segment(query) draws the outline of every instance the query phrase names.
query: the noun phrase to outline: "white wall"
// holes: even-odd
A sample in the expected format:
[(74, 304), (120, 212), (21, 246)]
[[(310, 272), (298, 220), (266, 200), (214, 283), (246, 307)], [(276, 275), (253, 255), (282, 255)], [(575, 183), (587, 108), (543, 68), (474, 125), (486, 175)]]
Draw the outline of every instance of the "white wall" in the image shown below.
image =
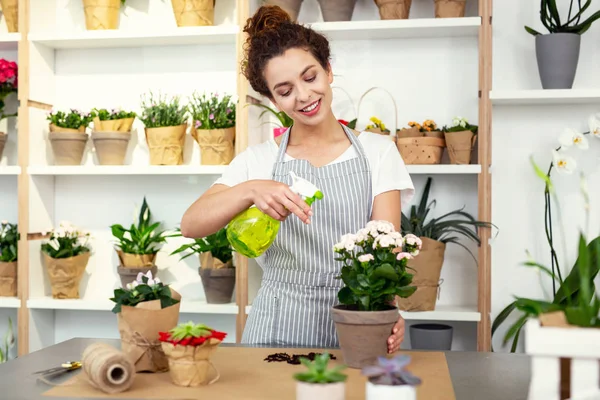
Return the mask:
[[(551, 287), (545, 278), (540, 282), (538, 272), (518, 264), (526, 260), (525, 249), (529, 250), (537, 261), (550, 266), (549, 248), (544, 235), (544, 222), (543, 183), (535, 175), (528, 159), (533, 155), (537, 163), (546, 171), (551, 160), (551, 150), (558, 146), (558, 137), (567, 126), (582, 131), (587, 131), (587, 119), (590, 114), (600, 112), (599, 101), (581, 105), (526, 106), (495, 106), (493, 112), (492, 198), (493, 220), (500, 228), (500, 233), (492, 248), (492, 312), (493, 318), (517, 296), (544, 299), (544, 287), (549, 294)], [(528, 89), (541, 89), (535, 56), (534, 37), (525, 32), (522, 25), (529, 25), (536, 29), (542, 29), (539, 20), (539, 2), (524, 2), (520, 0), (495, 1), (494, 11), (493, 90)], [(585, 227), (582, 198), (579, 193), (579, 171), (586, 172), (591, 196), (591, 238), (600, 235), (600, 171), (599, 167), (600, 141), (591, 138), (588, 152), (573, 152), (580, 164), (578, 172), (570, 176), (553, 175), (561, 205), (566, 233), (566, 252), (562, 248), (558, 216), (554, 217), (556, 249), (562, 262), (562, 270), (570, 269), (576, 258), (578, 230)], [(600, 76), (597, 72), (600, 59), (600, 24), (596, 23), (582, 38), (580, 62), (573, 89), (595, 89), (600, 87)], [(500, 350), (501, 339), (509, 325), (505, 323), (494, 337), (495, 350)], [(597, 5), (592, 5), (593, 11), (597, 11)]]

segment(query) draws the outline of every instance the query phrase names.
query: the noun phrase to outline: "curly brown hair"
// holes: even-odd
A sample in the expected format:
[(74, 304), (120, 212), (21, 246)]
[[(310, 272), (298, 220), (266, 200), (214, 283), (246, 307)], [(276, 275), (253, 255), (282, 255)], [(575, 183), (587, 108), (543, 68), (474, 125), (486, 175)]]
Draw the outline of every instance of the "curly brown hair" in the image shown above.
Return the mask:
[(248, 19), (243, 31), (249, 34), (244, 46), (245, 56), (241, 66), (242, 73), (248, 80), (255, 91), (272, 99), (272, 96), (264, 77), (264, 69), (269, 60), (277, 56), (283, 55), (286, 50), (293, 48), (301, 48), (311, 53), (324, 69), (328, 69), (330, 54), (329, 42), (323, 35), (298, 23), (292, 21), (289, 15), (279, 6), (264, 5), (259, 8), (252, 18)]

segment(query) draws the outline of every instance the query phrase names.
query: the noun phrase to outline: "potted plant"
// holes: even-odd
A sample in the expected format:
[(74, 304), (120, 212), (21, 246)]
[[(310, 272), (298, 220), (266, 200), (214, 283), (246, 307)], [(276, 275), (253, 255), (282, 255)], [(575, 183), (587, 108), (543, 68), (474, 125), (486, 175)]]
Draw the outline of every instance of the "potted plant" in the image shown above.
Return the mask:
[(2, 221), (0, 224), (0, 296), (7, 297), (17, 297), (18, 243), (20, 236), (17, 228), (17, 224), (12, 224), (7, 221)]
[(136, 372), (166, 372), (169, 368), (168, 361), (159, 341), (159, 332), (168, 331), (178, 325), (181, 295), (167, 285), (164, 284), (149, 271), (146, 275), (141, 273), (130, 283), (124, 288), (114, 289), (114, 296), (109, 299), (116, 304), (111, 311), (117, 315), (118, 325), (121, 341), (121, 349), (127, 356), (134, 366)]
[[(197, 238), (191, 243), (184, 244), (172, 252), (171, 255), (178, 254), (187, 251), (191, 251), (180, 258), (182, 260), (196, 253), (199, 255), (200, 265), (198, 269), (202, 282), (208, 304), (221, 304), (230, 303), (231, 301), (236, 279), (235, 268), (233, 265), (233, 250), (228, 240), (225, 227), (216, 232), (204, 238)], [(181, 236), (180, 232), (172, 236)]]
[(265, 5), (273, 5), (278, 6), (284, 10), (290, 17), (292, 21), (297, 21), (298, 15), (300, 11), (301, 5), (303, 0), (264, 0), (261, 2)]
[(357, 0), (318, 0), (324, 22), (337, 21), (348, 21), (352, 20), (353, 13)]
[(208, 99), (206, 93), (200, 95), (194, 93), (191, 98), (189, 104), (189, 110), (193, 120), (193, 125), (191, 134), (198, 144), (201, 152), (201, 164), (206, 165), (228, 165), (232, 160), (235, 153), (234, 148), (236, 115), (236, 105), (231, 99), (231, 95), (225, 95), (220, 99), (218, 93), (212, 93)]
[(174, 16), (178, 27), (195, 26), (210, 26), (214, 25), (214, 9), (216, 0), (171, 0)]
[(453, 125), (450, 127), (443, 126), (443, 133), (451, 164), (470, 164), (472, 150), (477, 138), (478, 126), (469, 124), (469, 123), (465, 118), (459, 117), (455, 117), (453, 120)]
[(413, 0), (373, 0), (378, 8), (380, 17), (382, 20), (399, 19), (408, 19), (409, 17), (412, 1)]
[(465, 9), (467, 0), (434, 0), (435, 8), (435, 18), (460, 18), (465, 16)]
[(295, 373), (293, 376), (297, 382), (296, 387), (296, 400), (314, 400), (318, 399), (337, 400), (344, 400), (345, 398), (347, 375), (340, 372), (347, 367), (344, 365), (339, 365), (330, 369), (327, 368), (330, 357), (329, 353), (317, 354), (313, 362), (305, 357), (300, 357), (299, 360), (307, 369), (307, 371)]
[(432, 120), (425, 120), (422, 125), (411, 120), (408, 124), (409, 128), (403, 128), (396, 131), (396, 144), (405, 164), (440, 164), (442, 157), (444, 148), (446, 145), (442, 132), (439, 131), (436, 123)]
[(82, 161), (84, 152), (88, 139), (88, 134), (84, 132), (93, 119), (93, 113), (74, 109), (70, 109), (68, 112), (59, 110), (49, 112), (46, 119), (50, 121), (49, 128), (49, 137), (54, 155), (54, 161), (56, 165), (80, 165)]
[[(216, 382), (220, 375), (210, 358), (227, 335), (225, 332), (217, 331), (203, 324), (197, 324), (191, 322), (181, 323), (167, 332), (159, 332), (159, 338), (162, 349), (168, 359), (170, 378), (175, 385), (187, 387), (196, 387)], [(209, 380), (209, 371), (211, 367), (215, 370), (216, 376)]]
[(83, 7), (85, 16), (86, 28), (88, 30), (98, 30), (117, 29), (119, 24), (119, 17), (120, 7), (125, 4), (126, 0), (83, 0)]
[(438, 217), (427, 219), (436, 200), (429, 202), (429, 195), (433, 178), (429, 177), (424, 188), (419, 205), (412, 205), (408, 214), (402, 212), (401, 219), (402, 235), (406, 237), (411, 234), (410, 239), (405, 239), (419, 244), (421, 248), (418, 258), (412, 258), (408, 260), (408, 267), (415, 272), (412, 282), (416, 287), (416, 292), (409, 298), (398, 298), (398, 305), (401, 310), (410, 311), (434, 311), (437, 298), (441, 271), (444, 261), (445, 248), (448, 243), (454, 243), (466, 249), (476, 262), (475, 256), (458, 238), (463, 237), (469, 239), (481, 245), (477, 230), (479, 228), (489, 228), (495, 225), (488, 222), (477, 221), (468, 213), (460, 209), (454, 210)]
[[(7, 114), (4, 111), (6, 105), (5, 100), (11, 93), (17, 93), (18, 89), (18, 67), (15, 62), (2, 59), (0, 59), (0, 121), (5, 118), (17, 116), (17, 113)], [(7, 137), (7, 133), (3, 132), (0, 132), (0, 158), (1, 160)]]
[(362, 374), (368, 378), (366, 385), (366, 400), (417, 400), (416, 386), (422, 383), (421, 379), (406, 370), (406, 366), (410, 363), (410, 357), (406, 355), (400, 355), (390, 359), (383, 357), (379, 357), (376, 365), (365, 366), (362, 370)]
[(586, 0), (584, 4), (580, 1), (571, 0), (567, 17), (561, 16), (555, 0), (543, 0), (541, 4), (540, 17), (542, 23), (549, 33), (545, 35), (525, 25), (525, 30), (535, 37), (535, 44), (538, 69), (543, 89), (571, 89), (576, 75), (580, 51), (581, 35), (585, 33), (600, 16), (600, 11), (596, 11), (586, 19), (582, 20), (583, 14), (592, 5), (592, 0)]
[(372, 116), (369, 120), (373, 123), (372, 124), (368, 124), (365, 128), (365, 130), (371, 132), (383, 135), (389, 135), (390, 131), (386, 126), (381, 120), (374, 116)]
[(18, 6), (19, 0), (0, 0), (1, 10), (2, 8), (2, 14), (6, 20), (8, 32), (15, 33), (19, 31), (18, 28)]
[(50, 281), (52, 293), (52, 297), (56, 299), (79, 299), (79, 284), (88, 263), (91, 253), (91, 248), (88, 243), (90, 234), (82, 232), (68, 222), (64, 221), (59, 224), (59, 229), (53, 229), (49, 234), (49, 239), (41, 244), (41, 250)]
[(273, 128), (273, 133), (274, 137), (278, 137), (287, 131), (287, 129), (293, 125), (293, 119), (287, 115), (284, 111), (279, 111), (279, 112), (272, 108), (264, 104), (260, 103), (249, 103), (250, 105), (254, 105), (263, 108), (263, 110), (259, 116), (260, 119), (264, 114), (269, 113), (273, 114), (277, 119), (279, 123), (277, 128)]
[(393, 304), (395, 296), (410, 297), (417, 288), (411, 285), (413, 275), (407, 271), (407, 260), (417, 256), (420, 248), (419, 243), (410, 237), (404, 238), (397, 232), (392, 224), (386, 221), (370, 221), (365, 227), (354, 234), (345, 234), (332, 250), (339, 256), (335, 259), (342, 262), (341, 276), (344, 285), (338, 293), (339, 305), (332, 307), (332, 318), (335, 324), (342, 352), (347, 365), (354, 368), (359, 368), (374, 361), (387, 353), (387, 340), (399, 315), (398, 308)]
[(150, 160), (150, 165), (181, 165), (183, 162), (183, 156), (187, 126), (187, 107), (181, 104), (179, 96), (173, 96), (159, 95), (155, 97), (151, 92), (149, 97), (143, 96), (142, 101), (142, 113), (139, 119), (145, 124), (145, 135), (149, 150)]
[(132, 126), (136, 116), (135, 112), (118, 109), (108, 110), (104, 108), (100, 109), (93, 109), (93, 128), (91, 137), (94, 144), (99, 164), (102, 165), (123, 165), (131, 135)]
[(135, 220), (128, 229), (119, 224), (114, 224), (110, 227), (113, 236), (117, 239), (116, 250), (120, 264), (117, 269), (121, 279), (122, 286), (125, 286), (132, 278), (140, 273), (144, 274), (150, 271), (155, 276), (157, 272), (157, 268), (155, 264), (156, 255), (162, 246), (166, 241), (167, 236), (164, 231), (159, 229), (161, 222), (152, 222), (152, 214), (145, 197), (136, 222)]

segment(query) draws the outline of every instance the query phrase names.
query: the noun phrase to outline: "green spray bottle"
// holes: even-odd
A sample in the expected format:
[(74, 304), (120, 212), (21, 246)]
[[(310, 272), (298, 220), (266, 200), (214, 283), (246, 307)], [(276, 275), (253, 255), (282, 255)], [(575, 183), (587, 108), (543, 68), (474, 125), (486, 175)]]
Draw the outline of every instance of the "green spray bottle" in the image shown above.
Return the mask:
[[(233, 218), (228, 225), (226, 229), (227, 237), (233, 248), (239, 253), (249, 258), (255, 258), (263, 254), (273, 243), (278, 233), (281, 222), (262, 212), (254, 205)], [(316, 199), (323, 199), (323, 193), (314, 185), (310, 182), (297, 176), (293, 171), (289, 171), (292, 178), (292, 184), (290, 188), (293, 192), (301, 196), (308, 205), (312, 205)]]

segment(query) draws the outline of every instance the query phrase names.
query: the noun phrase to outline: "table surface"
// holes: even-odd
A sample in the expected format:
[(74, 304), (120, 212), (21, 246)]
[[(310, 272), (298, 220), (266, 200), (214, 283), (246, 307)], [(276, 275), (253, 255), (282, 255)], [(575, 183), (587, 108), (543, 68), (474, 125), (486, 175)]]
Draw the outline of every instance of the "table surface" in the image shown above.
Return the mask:
[[(530, 377), (530, 359), (527, 355), (521, 354), (478, 352), (463, 352), (454, 351), (445, 353), (455, 393), (457, 400), (476, 400), (480, 399), (491, 400), (526, 400), (527, 396)], [(47, 391), (50, 387), (36, 381), (37, 376), (33, 372), (57, 366), (64, 362), (72, 360), (79, 360), (84, 349), (89, 345), (95, 342), (104, 342), (120, 349), (120, 340), (100, 339), (89, 339), (75, 338), (26, 355), (0, 365), (0, 398), (14, 400), (72, 400), (72, 398), (64, 398), (42, 396), (43, 392)], [(244, 345), (222, 343), (222, 346), (250, 347)]]

